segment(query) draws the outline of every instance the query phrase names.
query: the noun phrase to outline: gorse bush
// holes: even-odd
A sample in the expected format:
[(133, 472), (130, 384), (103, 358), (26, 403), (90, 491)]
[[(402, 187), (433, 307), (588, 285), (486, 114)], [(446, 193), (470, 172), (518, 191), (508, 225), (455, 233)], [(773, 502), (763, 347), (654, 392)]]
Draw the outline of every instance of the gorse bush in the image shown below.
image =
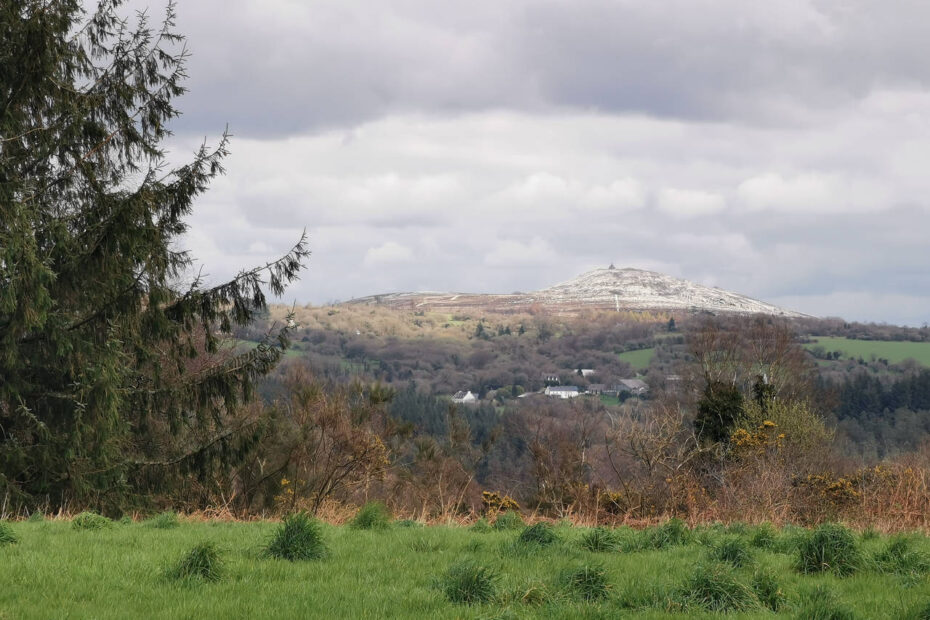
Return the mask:
[(734, 612), (751, 610), (758, 607), (758, 600), (752, 589), (747, 585), (739, 580), (731, 567), (723, 564), (715, 563), (706, 565), (699, 565), (685, 582), (680, 591), (681, 597), (689, 604), (696, 605), (711, 611), (720, 612)]
[(831, 572), (839, 576), (846, 576), (854, 573), (862, 567), (863, 557), (855, 537), (847, 528), (837, 524), (822, 524), (799, 546), (797, 565), (799, 571), (805, 573)]
[(171, 512), (163, 512), (149, 519), (145, 523), (146, 526), (158, 529), (170, 529), (177, 528), (180, 524), (177, 513)]
[(587, 565), (562, 572), (561, 581), (570, 593), (587, 601), (596, 601), (606, 598), (609, 594), (611, 587), (605, 569), (600, 566), (592, 566)]
[(930, 572), (930, 556), (926, 553), (915, 548), (915, 542), (912, 538), (900, 535), (891, 539), (882, 551), (875, 555), (875, 564), (880, 571), (902, 575), (922, 576)]
[(0, 546), (4, 546), (6, 545), (18, 543), (18, 538), (10, 525), (4, 522), (0, 522)]
[(112, 526), (112, 521), (108, 518), (93, 512), (84, 511), (73, 518), (71, 523), (73, 529), (82, 530), (99, 530)]
[(838, 599), (834, 592), (825, 586), (821, 585), (802, 595), (797, 615), (797, 620), (856, 620), (857, 617), (852, 610)]
[(712, 550), (710, 555), (714, 560), (726, 563), (736, 567), (741, 567), (749, 564), (752, 560), (752, 555), (747, 543), (743, 538), (736, 536), (728, 536), (720, 541)]
[(519, 513), (512, 511), (508, 511), (499, 515), (494, 522), (493, 527), (496, 530), (513, 530), (522, 528), (525, 526), (525, 522)]
[(470, 561), (466, 561), (455, 565), (448, 569), (439, 582), (439, 586), (449, 601), (461, 604), (476, 604), (488, 602), (494, 598), (499, 577), (495, 571)]
[(612, 531), (606, 528), (598, 527), (587, 532), (582, 536), (581, 545), (584, 549), (594, 552), (607, 552), (616, 551), (619, 547), (619, 541), (617, 535)]
[(388, 508), (381, 502), (374, 502), (369, 502), (360, 508), (354, 519), (350, 522), (350, 526), (355, 529), (383, 529), (387, 528), (393, 518)]
[(528, 527), (522, 531), (517, 540), (521, 545), (532, 545), (542, 547), (552, 545), (560, 540), (554, 529), (550, 524), (544, 522), (540, 522)]
[(304, 513), (297, 513), (287, 517), (275, 532), (266, 550), (267, 554), (272, 557), (291, 561), (319, 559), (326, 555), (326, 547), (323, 538), (320, 524)]
[(198, 580), (213, 582), (222, 579), (222, 563), (216, 546), (210, 542), (204, 542), (196, 545), (189, 551), (172, 567), (167, 572), (169, 578), (179, 581)]

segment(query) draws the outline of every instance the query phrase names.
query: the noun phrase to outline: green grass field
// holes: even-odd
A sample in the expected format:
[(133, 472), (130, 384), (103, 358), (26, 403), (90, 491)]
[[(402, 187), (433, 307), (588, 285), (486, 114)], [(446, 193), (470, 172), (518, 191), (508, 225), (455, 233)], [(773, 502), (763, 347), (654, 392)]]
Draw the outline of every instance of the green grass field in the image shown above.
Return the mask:
[(642, 349), (624, 352), (619, 354), (620, 360), (627, 362), (635, 369), (639, 371), (646, 370), (655, 354), (655, 348), (648, 348), (646, 349)]
[[(917, 539), (890, 564), (878, 561), (889, 539), (854, 537), (863, 554), (859, 571), (843, 578), (830, 572), (806, 575), (797, 570), (798, 542), (809, 536), (804, 530), (760, 532), (759, 528), (707, 528), (694, 532), (669, 527), (638, 532), (624, 528), (592, 536), (590, 529), (565, 526), (553, 527), (557, 540), (547, 546), (520, 543), (521, 530), (480, 532), (462, 527), (404, 527), (394, 524), (383, 530), (358, 530), (324, 525), (323, 536), (329, 553), (322, 559), (293, 562), (266, 557), (264, 550), (278, 525), (270, 522), (242, 523), (183, 522), (174, 529), (156, 529), (143, 523), (117, 524), (97, 531), (75, 530), (67, 520), (8, 524), (18, 542), (0, 545), (0, 618), (550, 618), (612, 618), (620, 615), (647, 618), (723, 618), (719, 605), (733, 618), (773, 617), (765, 602), (776, 604), (778, 617), (909, 618), (930, 602), (930, 545), (925, 537)], [(172, 581), (167, 572), (187, 550), (204, 541), (216, 544), (223, 564), (219, 581)], [(469, 565), (485, 568), (487, 601), (471, 605), (451, 602), (449, 570), (455, 567), (469, 575)], [(813, 615), (832, 610), (848, 610), (852, 615)], [(603, 549), (591, 552), (582, 543)], [(474, 585), (467, 581), (458, 593)], [(725, 561), (743, 565), (732, 569)]]
[(816, 337), (814, 342), (804, 344), (805, 348), (810, 349), (821, 345), (828, 352), (841, 351), (843, 357), (857, 359), (861, 357), (866, 360), (870, 360), (873, 355), (877, 358), (883, 358), (892, 363), (897, 363), (911, 358), (923, 365), (930, 366), (930, 342), (876, 341), (858, 340), (834, 337)]

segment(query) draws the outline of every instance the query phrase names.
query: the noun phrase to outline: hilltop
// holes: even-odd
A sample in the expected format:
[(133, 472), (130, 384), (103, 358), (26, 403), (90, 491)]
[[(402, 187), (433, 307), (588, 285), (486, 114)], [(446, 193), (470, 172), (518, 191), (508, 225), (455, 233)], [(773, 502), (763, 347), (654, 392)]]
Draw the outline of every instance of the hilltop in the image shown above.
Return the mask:
[(703, 285), (657, 272), (631, 268), (619, 269), (612, 267), (591, 270), (572, 279), (535, 292), (507, 294), (429, 292), (404, 292), (381, 294), (350, 300), (348, 304), (378, 305), (435, 310), (456, 310), (477, 309), (494, 312), (521, 312), (541, 306), (560, 313), (574, 313), (585, 309), (649, 310), (749, 314), (766, 314), (794, 318), (806, 316), (737, 293)]

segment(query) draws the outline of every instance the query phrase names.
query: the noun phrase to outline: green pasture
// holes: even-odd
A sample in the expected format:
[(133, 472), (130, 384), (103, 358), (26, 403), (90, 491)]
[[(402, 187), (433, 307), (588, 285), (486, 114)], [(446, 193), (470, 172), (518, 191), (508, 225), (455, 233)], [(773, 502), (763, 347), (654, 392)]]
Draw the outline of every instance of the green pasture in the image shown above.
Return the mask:
[[(519, 618), (770, 618), (923, 618), (930, 599), (930, 545), (925, 537), (913, 537), (891, 557), (887, 537), (852, 535), (842, 553), (852, 553), (857, 562), (851, 575), (842, 576), (831, 571), (803, 574), (798, 556), (810, 533), (799, 528), (780, 531), (765, 527), (715, 526), (691, 530), (675, 524), (638, 532), (627, 528), (597, 531), (563, 525), (528, 530), (391, 524), (385, 528), (364, 530), (324, 525), (321, 532), (328, 552), (322, 559), (293, 561), (271, 558), (265, 551), (279, 523), (181, 522), (179, 526), (162, 528), (143, 523), (116, 523), (94, 530), (77, 530), (67, 520), (1, 523), (16, 541), (0, 545), (0, 618)], [(219, 580), (189, 578), (180, 581), (170, 575), (181, 557), (199, 543), (212, 543), (219, 552)], [(452, 601), (463, 592), (483, 595), (473, 604)]]
[(883, 341), (858, 340), (839, 337), (816, 337), (813, 342), (804, 344), (805, 348), (810, 349), (819, 346), (824, 348), (827, 352), (840, 351), (843, 358), (862, 359), (870, 360), (873, 355), (877, 358), (883, 358), (892, 363), (898, 363), (910, 358), (926, 366), (930, 366), (930, 342)]
[(656, 349), (654, 348), (649, 348), (623, 352), (619, 354), (619, 359), (628, 363), (635, 369), (641, 371), (647, 369), (655, 354)]

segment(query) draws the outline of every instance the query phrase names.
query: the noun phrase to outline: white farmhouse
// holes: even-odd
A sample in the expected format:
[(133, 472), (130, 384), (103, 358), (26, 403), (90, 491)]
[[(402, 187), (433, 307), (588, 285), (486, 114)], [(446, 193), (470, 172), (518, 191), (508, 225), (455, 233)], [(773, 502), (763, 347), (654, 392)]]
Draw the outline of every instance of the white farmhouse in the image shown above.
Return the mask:
[(544, 393), (548, 396), (552, 397), (556, 397), (564, 399), (574, 398), (580, 395), (579, 388), (576, 386), (550, 386), (546, 388)]
[(463, 404), (476, 404), (479, 398), (469, 390), (468, 392), (458, 391), (453, 395), (452, 400), (454, 403)]

